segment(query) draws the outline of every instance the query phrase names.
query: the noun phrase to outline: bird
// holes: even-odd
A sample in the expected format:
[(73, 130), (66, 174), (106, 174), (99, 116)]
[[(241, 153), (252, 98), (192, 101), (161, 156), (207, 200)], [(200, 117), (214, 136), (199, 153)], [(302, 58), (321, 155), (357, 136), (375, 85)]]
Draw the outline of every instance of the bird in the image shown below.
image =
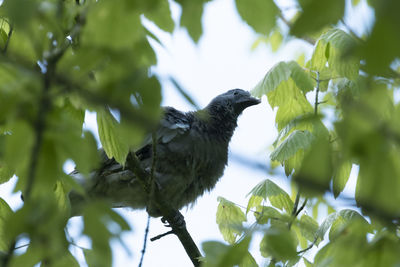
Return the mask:
[[(155, 185), (163, 197), (174, 209), (179, 210), (183, 207), (193, 205), (198, 197), (213, 189), (223, 174), (228, 158), (228, 149), (229, 143), (237, 126), (237, 121), (243, 110), (251, 106), (259, 104), (260, 100), (254, 97), (247, 91), (240, 89), (232, 89), (212, 99), (210, 103), (204, 108), (196, 111), (183, 112), (171, 107), (164, 107), (163, 113), (156, 130), (145, 139), (141, 147), (134, 152), (142, 168), (149, 173), (153, 165), (153, 177)], [(109, 159), (102, 149), (102, 161), (99, 168), (92, 173), (90, 179), (83, 179), (78, 170), (71, 173), (81, 184), (86, 192), (86, 196), (73, 191), (69, 195), (74, 215), (79, 214), (79, 208), (86, 198), (96, 199), (97, 198), (104, 199), (111, 203), (112, 207), (126, 207), (134, 209), (146, 209), (149, 215), (153, 217), (161, 217), (161, 213), (149, 198), (149, 194), (144, 189), (142, 184), (132, 172), (119, 163), (113, 158)]]

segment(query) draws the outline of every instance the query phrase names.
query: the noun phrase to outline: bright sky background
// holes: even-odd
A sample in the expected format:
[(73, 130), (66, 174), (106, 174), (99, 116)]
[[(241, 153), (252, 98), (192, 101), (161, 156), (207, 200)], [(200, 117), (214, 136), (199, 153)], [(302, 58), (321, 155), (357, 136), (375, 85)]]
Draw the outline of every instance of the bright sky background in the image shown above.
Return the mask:
[[(251, 29), (240, 18), (236, 12), (233, 0), (215, 0), (205, 6), (203, 21), (204, 34), (197, 45), (192, 42), (185, 30), (177, 29), (172, 35), (157, 30), (150, 24), (150, 28), (156, 32), (165, 47), (152, 42), (158, 56), (158, 65), (152, 70), (160, 77), (174, 76), (203, 108), (215, 96), (230, 89), (237, 88), (251, 90), (273, 65), (282, 60), (291, 60), (304, 53), (309, 56), (313, 48), (303, 41), (291, 41), (276, 53), (272, 53), (269, 47), (263, 44), (251, 52), (251, 47), (257, 37)], [(272, 179), (287, 190), (290, 190), (285, 179), (273, 177), (258, 170), (254, 170), (230, 160), (224, 175), (213, 191), (198, 199), (193, 208), (182, 210), (188, 230), (199, 247), (203, 241), (216, 240), (223, 241), (216, 222), (217, 197), (221, 196), (242, 206), (247, 206), (246, 194), (259, 182), (267, 178)], [(230, 145), (230, 151), (262, 163), (267, 163), (270, 152), (270, 147), (277, 133), (274, 127), (274, 114), (264, 98), (263, 103), (246, 109), (239, 119), (237, 128)], [(123, 209), (118, 211), (128, 220), (134, 231), (124, 235), (123, 240), (131, 255), (116, 241), (113, 245), (115, 267), (138, 266), (142, 248), (147, 216), (145, 211)], [(148, 241), (143, 266), (171, 266), (178, 267), (192, 266), (191, 262), (178, 239), (173, 234), (154, 242)], [(191, 109), (190, 105), (181, 97), (170, 83), (166, 79), (163, 83), (163, 105), (173, 106), (178, 109), (186, 111)], [(371, 16), (365, 5), (361, 5), (357, 13), (362, 15), (354, 16), (347, 22), (357, 32), (364, 30), (359, 25), (365, 25)], [(0, 196), (8, 202), (14, 210), (22, 204), (18, 194), (10, 195), (14, 180), (0, 187)], [(149, 238), (170, 230), (163, 226), (159, 218), (151, 220)], [(81, 231), (81, 218), (72, 218), (70, 222), (70, 233), (73, 238)], [(87, 112), (86, 127), (96, 131), (95, 115)], [(253, 254), (259, 264), (263, 261), (257, 250), (259, 240), (255, 240)], [(173, 16), (177, 20), (180, 14), (179, 6), (172, 3)], [(89, 247), (89, 241), (84, 239), (74, 239), (80, 246)], [(289, 0), (279, 1), (280, 6), (293, 6)], [(352, 194), (354, 187), (350, 186), (348, 192)], [(81, 254), (80, 249), (76, 249), (77, 254)]]

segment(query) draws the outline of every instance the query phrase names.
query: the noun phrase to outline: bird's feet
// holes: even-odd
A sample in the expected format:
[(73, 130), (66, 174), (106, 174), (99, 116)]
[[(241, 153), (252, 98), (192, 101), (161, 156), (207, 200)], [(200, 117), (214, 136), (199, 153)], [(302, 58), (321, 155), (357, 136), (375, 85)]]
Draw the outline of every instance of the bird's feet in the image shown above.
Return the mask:
[[(186, 227), (186, 224), (183, 215), (178, 211), (176, 211), (174, 215), (170, 218), (168, 219), (164, 217), (161, 218), (162, 223), (167, 227), (170, 227), (175, 226), (174, 228), (182, 229)], [(149, 240), (154, 241), (159, 239), (167, 235), (176, 233), (173, 228), (172, 230), (154, 237)]]
[(168, 220), (164, 217), (161, 218), (162, 223), (167, 227), (171, 227), (171, 225), (173, 225), (179, 228), (185, 228), (186, 226), (185, 219), (184, 221), (184, 216), (178, 211), (176, 211), (174, 215)]

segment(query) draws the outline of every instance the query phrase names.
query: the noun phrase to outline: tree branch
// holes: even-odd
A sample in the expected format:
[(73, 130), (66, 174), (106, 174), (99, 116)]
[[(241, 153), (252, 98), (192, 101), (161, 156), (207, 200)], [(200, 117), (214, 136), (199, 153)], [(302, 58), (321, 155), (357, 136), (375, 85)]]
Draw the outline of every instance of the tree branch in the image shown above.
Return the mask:
[[(47, 62), (47, 67), (44, 72), (43, 81), (43, 86), (40, 98), (38, 104), (39, 108), (34, 126), (35, 133), (36, 133), (34, 145), (32, 149), (31, 154), (27, 178), (27, 183), (24, 195), (25, 201), (29, 201), (34, 183), (38, 160), (43, 139), (43, 135), (45, 128), (45, 122), (47, 114), (51, 108), (51, 102), (48, 94), (50, 89), (53, 77), (55, 75), (57, 62), (59, 61), (69, 47), (71, 43), (66, 37), (65, 40), (59, 47), (55, 47), (45, 55), (43, 62)], [(71, 38), (75, 38), (80, 32), (82, 25), (85, 22), (84, 15), (79, 15), (76, 23), (70, 32)]]
[[(24, 194), (24, 201), (30, 201), (35, 179), (37, 169), (37, 165), (43, 141), (43, 137), (46, 125), (46, 117), (51, 108), (51, 102), (49, 93), (53, 77), (55, 73), (57, 63), (71, 44), (66, 37), (64, 44), (63, 42), (59, 47), (55, 47), (44, 56), (42, 62), (47, 62), (46, 68), (43, 72), (43, 86), (39, 98), (37, 115), (33, 125), (35, 133), (34, 143), (31, 151), (27, 177), (27, 182)], [(16, 241), (13, 241), (3, 261), (3, 266), (7, 266), (14, 252)], [(77, 23), (73, 28), (70, 35), (74, 37), (79, 34), (83, 16), (79, 16), (79, 19)], [(10, 29), (6, 45), (3, 50), (4, 55), (6, 51), (13, 31), (13, 28), (10, 23)]]
[[(202, 257), (200, 252), (192, 238), (187, 230), (185, 225), (180, 221), (176, 219), (182, 217), (183, 217), (180, 212), (171, 207), (168, 203), (169, 203), (160, 193), (157, 187), (154, 187), (154, 194), (156, 201), (152, 202), (160, 211), (164, 218), (169, 224), (173, 232), (178, 238), (182, 244), (187, 254), (191, 260), (194, 266), (200, 266), (199, 258)], [(135, 174), (135, 175), (142, 184), (144, 189), (148, 193), (150, 193), (150, 186), (147, 181), (150, 181), (150, 174), (145, 171), (141, 168), (139, 160), (133, 152), (131, 152), (128, 154), (126, 167)]]

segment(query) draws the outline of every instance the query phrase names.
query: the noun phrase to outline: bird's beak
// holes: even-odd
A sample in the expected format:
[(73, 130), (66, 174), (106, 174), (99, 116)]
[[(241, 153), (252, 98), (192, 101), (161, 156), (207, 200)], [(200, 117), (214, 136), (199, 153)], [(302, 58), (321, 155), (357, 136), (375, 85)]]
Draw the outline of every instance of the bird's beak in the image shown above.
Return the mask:
[(239, 115), (242, 111), (248, 107), (261, 103), (261, 101), (260, 100), (256, 98), (251, 96), (250, 93), (242, 95), (239, 99), (236, 100), (235, 108), (235, 112)]
[(236, 102), (244, 109), (250, 106), (258, 104), (262, 102), (260, 100), (256, 98), (251, 96), (250, 93), (247, 95), (241, 96), (243, 97)]

